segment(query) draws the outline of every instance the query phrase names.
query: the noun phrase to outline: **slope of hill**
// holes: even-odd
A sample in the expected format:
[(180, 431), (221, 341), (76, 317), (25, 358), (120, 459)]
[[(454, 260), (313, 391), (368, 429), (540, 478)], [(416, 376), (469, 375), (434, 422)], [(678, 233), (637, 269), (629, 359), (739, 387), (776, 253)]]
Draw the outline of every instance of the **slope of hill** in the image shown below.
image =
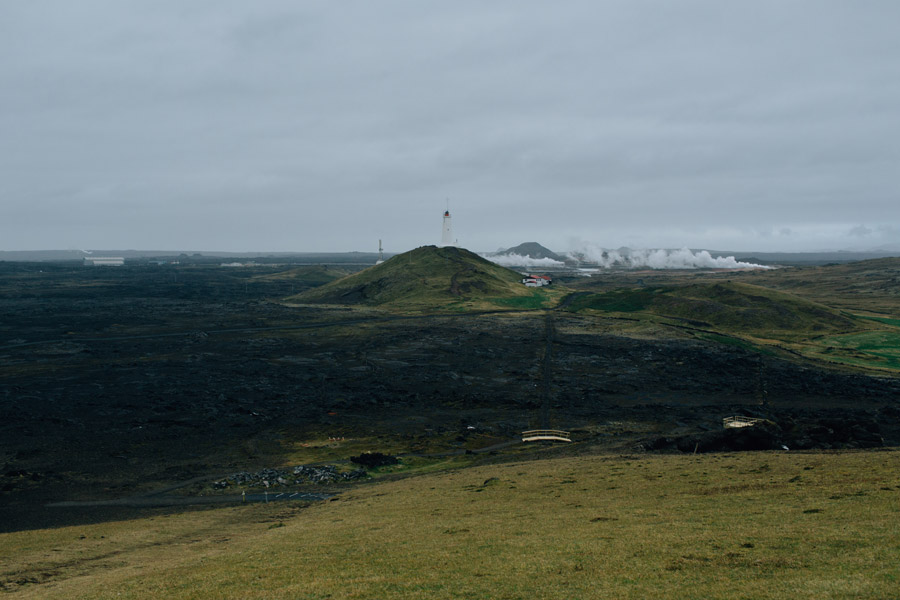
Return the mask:
[(616, 312), (639, 312), (686, 321), (694, 326), (710, 328), (730, 333), (749, 334), (761, 337), (790, 337), (844, 333), (861, 330), (860, 325), (853, 319), (825, 306), (787, 293), (747, 284), (723, 282), (715, 283), (692, 284), (678, 287), (646, 287), (622, 289), (604, 293), (578, 297), (571, 306), (572, 310), (591, 309)]
[(497, 300), (499, 304), (509, 304), (511, 300), (519, 299), (527, 305), (529, 300), (538, 307), (551, 297), (552, 293), (523, 287), (519, 273), (490, 262), (463, 248), (426, 246), (396, 256), (383, 263), (291, 298), (291, 300), (308, 303), (340, 304), (432, 309), (441, 308), (458, 308), (471, 306), (476, 302)]
[(900, 258), (882, 258), (843, 264), (775, 270), (743, 274), (742, 279), (764, 286), (786, 291), (833, 306), (852, 310), (871, 311), (896, 315), (900, 301)]

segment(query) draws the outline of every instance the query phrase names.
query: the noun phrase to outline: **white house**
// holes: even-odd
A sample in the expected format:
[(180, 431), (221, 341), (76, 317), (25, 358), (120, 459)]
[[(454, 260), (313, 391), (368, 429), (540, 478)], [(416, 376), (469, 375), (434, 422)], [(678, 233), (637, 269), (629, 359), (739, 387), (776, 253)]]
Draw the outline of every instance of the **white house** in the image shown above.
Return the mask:
[(547, 275), (528, 275), (522, 279), (522, 283), (527, 287), (541, 287), (549, 285), (552, 283), (551, 277)]

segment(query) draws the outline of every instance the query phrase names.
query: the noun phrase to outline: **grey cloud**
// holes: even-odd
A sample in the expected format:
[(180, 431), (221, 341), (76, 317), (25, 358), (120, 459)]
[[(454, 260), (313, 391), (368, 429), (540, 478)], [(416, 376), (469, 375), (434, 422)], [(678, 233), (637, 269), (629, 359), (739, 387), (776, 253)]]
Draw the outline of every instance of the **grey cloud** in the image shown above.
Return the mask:
[[(0, 225), (0, 243), (7, 248), (51, 246), (68, 225), (75, 245), (101, 247), (113, 236), (131, 239), (136, 246), (159, 246), (160, 235), (177, 246), (208, 247), (236, 243), (249, 249), (354, 249), (382, 236), (401, 249), (434, 241), (435, 220), (450, 196), (461, 242), (485, 250), (534, 238), (563, 249), (572, 237), (611, 247), (632, 243), (771, 249), (838, 248), (864, 239), (852, 233), (860, 221), (900, 228), (894, 170), (900, 156), (900, 42), (894, 31), (900, 4), (817, 1), (736, 3), (705, 1), (572, 2), (558, 8), (531, 1), (484, 3), (349, 2), (340, 4), (267, 0), (260, 2), (48, 2), (8, 3), (0, 9), (0, 195), (3, 209), (19, 216)], [(109, 231), (90, 225), (90, 214), (102, 214)], [(897, 237), (881, 233), (864, 238), (889, 245)], [(209, 225), (209, 210), (216, 210), (215, 231)]]

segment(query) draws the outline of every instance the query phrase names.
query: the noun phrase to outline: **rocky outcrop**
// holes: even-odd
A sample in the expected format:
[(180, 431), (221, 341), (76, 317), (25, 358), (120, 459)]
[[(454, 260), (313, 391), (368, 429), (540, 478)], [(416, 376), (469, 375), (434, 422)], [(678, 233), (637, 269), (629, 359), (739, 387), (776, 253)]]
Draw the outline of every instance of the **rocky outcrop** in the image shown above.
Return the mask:
[(367, 476), (365, 469), (357, 469), (347, 472), (339, 472), (336, 466), (332, 465), (320, 466), (308, 466), (301, 465), (288, 469), (265, 469), (255, 472), (240, 472), (229, 475), (224, 479), (213, 483), (213, 489), (225, 489), (232, 486), (261, 487), (283, 487), (301, 484), (324, 484), (358, 480)]

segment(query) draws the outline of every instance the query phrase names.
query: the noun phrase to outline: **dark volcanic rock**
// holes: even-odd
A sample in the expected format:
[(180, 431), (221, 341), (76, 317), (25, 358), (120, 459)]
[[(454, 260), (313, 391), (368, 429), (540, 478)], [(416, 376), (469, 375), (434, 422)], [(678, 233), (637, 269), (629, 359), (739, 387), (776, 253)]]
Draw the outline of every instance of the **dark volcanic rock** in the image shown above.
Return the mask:
[(693, 434), (655, 438), (641, 443), (642, 448), (649, 451), (675, 451), (693, 453), (767, 450), (865, 448), (881, 447), (885, 445), (878, 422), (874, 418), (862, 416), (839, 418), (831, 416), (816, 416), (814, 410), (807, 410), (793, 418), (786, 415), (780, 422), (767, 420), (750, 427), (738, 428), (725, 428)]
[[(262, 280), (271, 272), (189, 268), (176, 271), (133, 268), (102, 270), (56, 267), (58, 275), (21, 273), (0, 263), (0, 309), (6, 315), (0, 365), (0, 529), (23, 526), (22, 512), (44, 520), (43, 503), (126, 483), (169, 485), (178, 480), (260, 464), (262, 452), (254, 442), (286, 430), (309, 432), (309, 436), (436, 435), (452, 439), (462, 419), (508, 437), (534, 426), (543, 409), (554, 427), (602, 427), (597, 443), (628, 447), (644, 439), (646, 448), (682, 452), (771, 448), (860, 448), (900, 444), (900, 378), (838, 372), (687, 337), (674, 325), (672, 335), (657, 340), (613, 334), (626, 319), (602, 320), (554, 311), (555, 333), (548, 345), (544, 314), (417, 316), (350, 312), (260, 300), (294, 292), (291, 280)], [(295, 473), (291, 469), (247, 475), (246, 482), (268, 481), (270, 486), (334, 480), (330, 469)], [(747, 432), (722, 432), (721, 417), (741, 413), (771, 420), (778, 427)], [(167, 464), (185, 469), (174, 477)]]

